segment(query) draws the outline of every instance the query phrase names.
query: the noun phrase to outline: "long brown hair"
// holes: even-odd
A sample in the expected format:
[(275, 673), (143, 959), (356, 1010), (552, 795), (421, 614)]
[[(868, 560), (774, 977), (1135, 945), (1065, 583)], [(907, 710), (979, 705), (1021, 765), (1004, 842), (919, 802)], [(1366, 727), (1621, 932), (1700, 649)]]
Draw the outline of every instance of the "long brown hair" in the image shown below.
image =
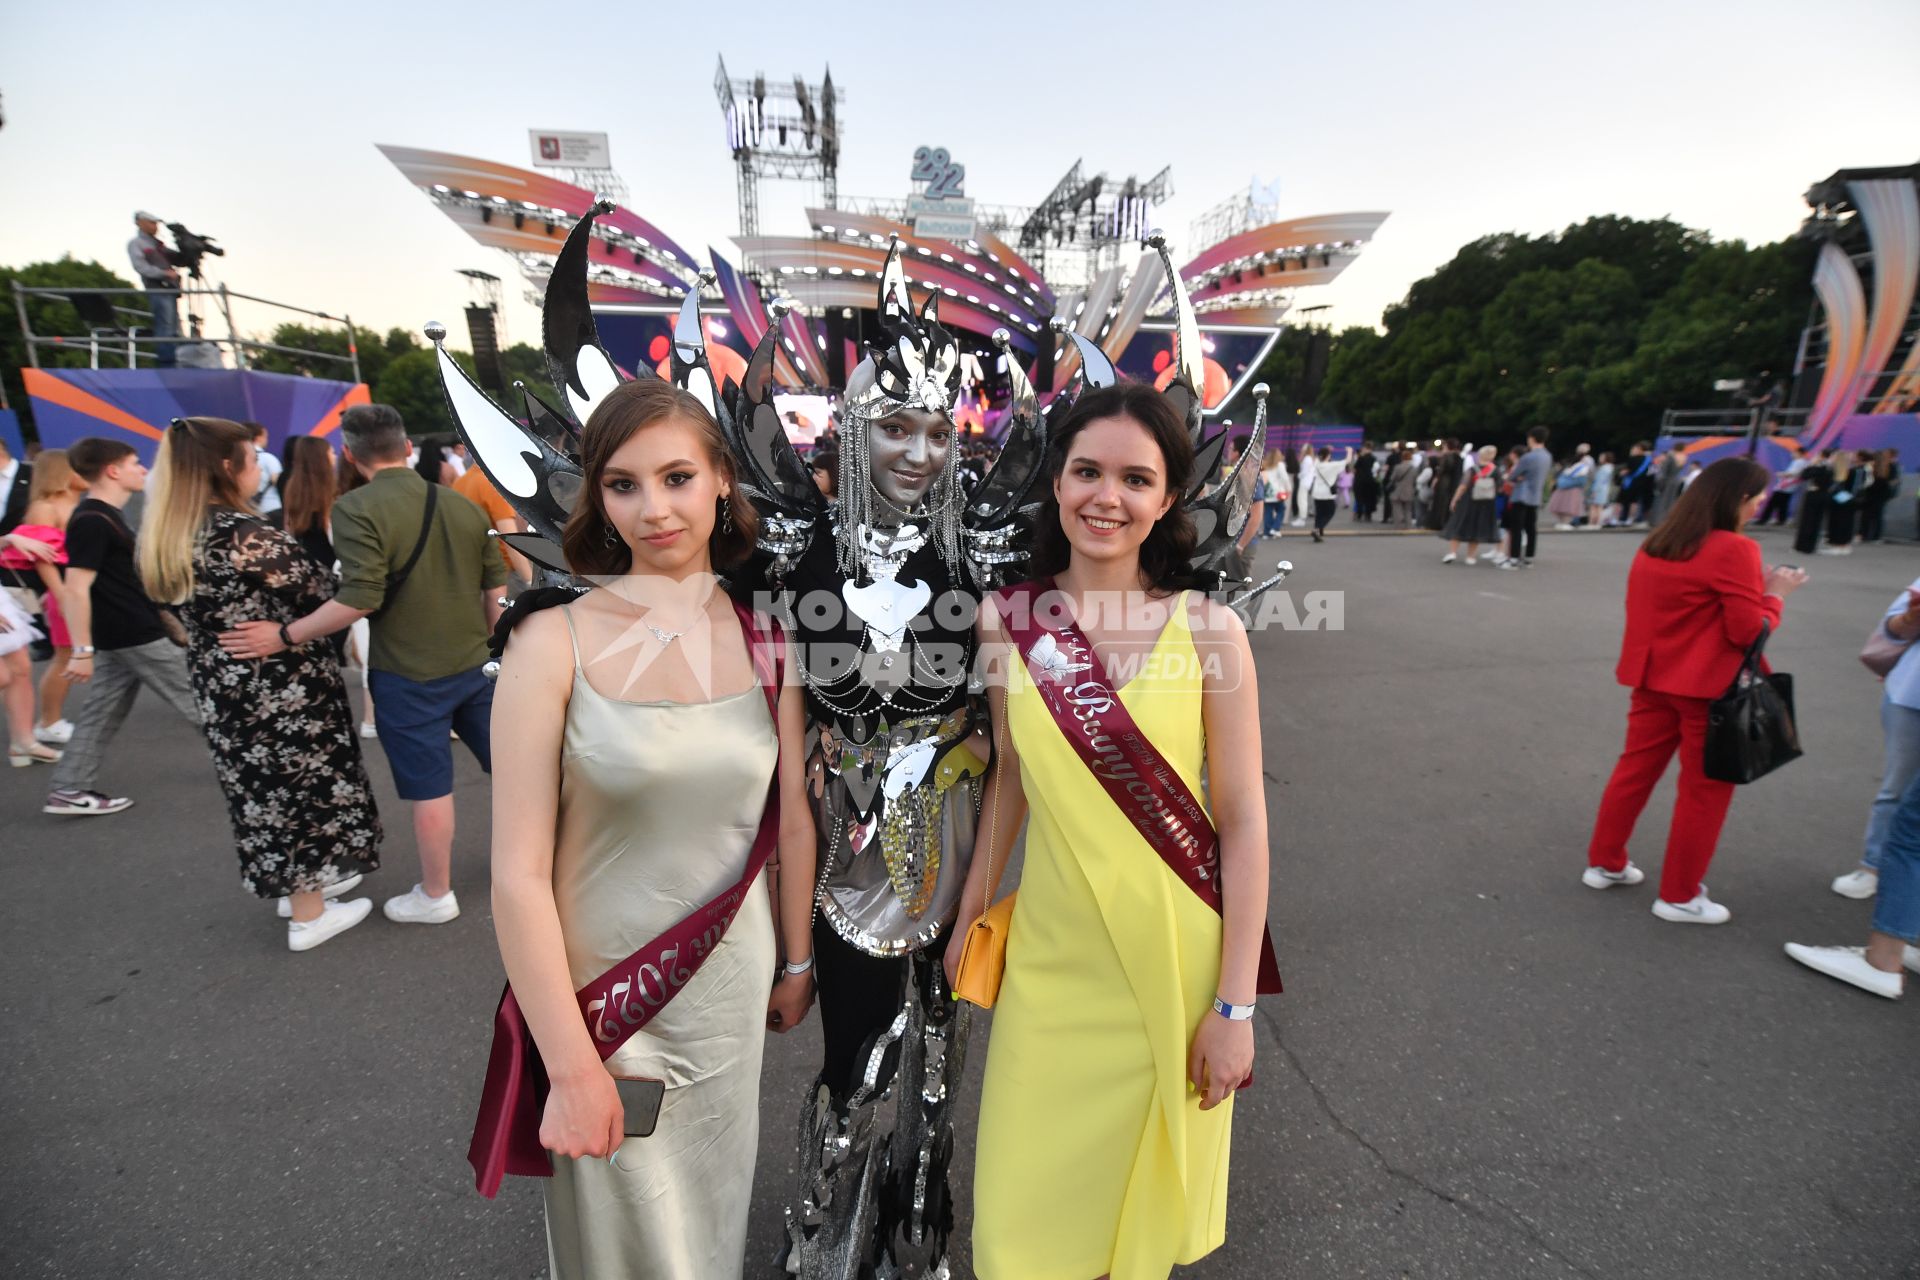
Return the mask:
[(1686, 560), (1692, 558), (1711, 531), (1739, 531), (1744, 523), (1742, 509), (1745, 503), (1765, 490), (1771, 476), (1765, 467), (1748, 457), (1722, 458), (1704, 469), (1684, 490), (1664, 519), (1643, 541), (1642, 550), (1651, 557), (1668, 560)]
[(324, 529), (335, 497), (336, 480), (331, 448), (325, 440), (314, 436), (297, 436), (288, 441), (283, 494), (284, 526), (287, 532), (297, 535), (304, 534), (317, 527)]
[(193, 553), (197, 536), (215, 505), (253, 513), (250, 496), (241, 492), (236, 479), (253, 451), (252, 432), (241, 423), (215, 418), (175, 419), (161, 439), (153, 470), (146, 508), (137, 541), (136, 560), (148, 596), (163, 603), (181, 604), (193, 595), (195, 584)]
[(708, 546), (715, 571), (738, 565), (752, 553), (757, 536), (757, 513), (737, 481), (732, 460), (716, 421), (693, 395), (658, 377), (642, 377), (622, 384), (606, 395), (582, 427), (580, 447), (583, 476), (580, 494), (563, 533), (563, 550), (569, 567), (578, 576), (592, 577), (624, 574), (631, 568), (632, 552), (623, 538), (615, 536), (609, 546), (601, 480), (613, 454), (639, 431), (672, 417), (691, 423), (700, 437), (710, 463), (723, 478), (729, 495), (724, 502), (732, 517), (730, 532), (723, 521), (717, 520)]
[(1059, 427), (1050, 458), (1050, 480), (1039, 516), (1031, 567), (1036, 578), (1056, 574), (1069, 565), (1072, 547), (1062, 526), (1060, 509), (1051, 484), (1063, 474), (1073, 438), (1094, 420), (1125, 416), (1145, 427), (1163, 455), (1165, 487), (1175, 500), (1145, 538), (1139, 550), (1141, 575), (1153, 591), (1167, 591), (1190, 585), (1188, 569), (1198, 539), (1192, 518), (1183, 505), (1192, 477), (1195, 453), (1184, 420), (1165, 397), (1152, 386), (1134, 381), (1084, 393), (1073, 405)]

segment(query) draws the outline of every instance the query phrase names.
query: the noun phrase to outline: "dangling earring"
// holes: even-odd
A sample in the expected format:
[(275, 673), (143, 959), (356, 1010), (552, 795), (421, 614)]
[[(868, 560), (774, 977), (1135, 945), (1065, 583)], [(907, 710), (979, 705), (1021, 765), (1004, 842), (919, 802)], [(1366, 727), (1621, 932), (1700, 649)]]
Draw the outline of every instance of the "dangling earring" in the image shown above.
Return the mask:
[(610, 549), (619, 546), (619, 539), (613, 526), (610, 522), (605, 524), (603, 536), (605, 545)]
[(734, 530), (734, 519), (731, 512), (730, 495), (723, 494), (720, 498), (720, 521), (722, 533), (730, 536)]

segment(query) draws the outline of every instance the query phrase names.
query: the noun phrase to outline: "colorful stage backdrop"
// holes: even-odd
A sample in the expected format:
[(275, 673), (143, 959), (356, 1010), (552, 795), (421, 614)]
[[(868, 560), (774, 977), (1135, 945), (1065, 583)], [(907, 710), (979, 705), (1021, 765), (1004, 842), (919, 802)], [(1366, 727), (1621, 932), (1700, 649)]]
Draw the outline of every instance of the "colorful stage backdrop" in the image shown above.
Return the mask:
[[(1920, 472), (1920, 414), (1854, 414), (1836, 422), (1817, 448), (1897, 450), (1901, 470), (1906, 473)], [(1745, 436), (1708, 436), (1683, 438), (1689, 456), (1705, 465), (1726, 456), (1741, 456), (1747, 451)], [(1809, 446), (1804, 436), (1777, 436), (1760, 441), (1756, 460), (1776, 471), (1783, 470)], [(1661, 436), (1656, 445), (1663, 450), (1676, 442), (1674, 437)]]
[(279, 453), (287, 436), (301, 434), (329, 435), (337, 429), (341, 413), (350, 405), (370, 402), (369, 388), (363, 384), (250, 371), (216, 370), (27, 370), (22, 371), (40, 441), (46, 447), (64, 447), (86, 436), (126, 437), (149, 463), (162, 433), (174, 417), (208, 416), (263, 423), (268, 429), (271, 450)]

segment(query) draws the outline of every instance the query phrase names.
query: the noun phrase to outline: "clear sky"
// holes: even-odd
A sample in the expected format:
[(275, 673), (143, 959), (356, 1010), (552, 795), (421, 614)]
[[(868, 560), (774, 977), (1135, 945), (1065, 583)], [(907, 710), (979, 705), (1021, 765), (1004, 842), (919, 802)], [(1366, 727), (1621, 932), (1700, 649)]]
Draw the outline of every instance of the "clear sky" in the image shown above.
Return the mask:
[[(1034, 204), (1077, 158), (1118, 178), (1172, 166), (1176, 193), (1159, 220), (1181, 250), (1191, 218), (1256, 178), (1278, 181), (1281, 217), (1360, 209), (1392, 212), (1376, 240), (1334, 286), (1301, 292), (1296, 304), (1330, 303), (1335, 324), (1368, 323), (1465, 241), (1496, 231), (1546, 232), (1597, 213), (1672, 217), (1721, 237), (1765, 241), (1791, 234), (1804, 215), (1803, 190), (1836, 169), (1920, 161), (1920, 3), (1910, 0), (1654, 2), (1311, 5), (1251, 2), (890, 5), (367, 3), (38, 4), (1, 0), (0, 264), (73, 254), (128, 271), (124, 247), (137, 206), (213, 235), (230, 251), (216, 268), (229, 287), (389, 326), (453, 317), (469, 296), (458, 267), (512, 274), (506, 257), (475, 245), (391, 167), (373, 145), (385, 141), (526, 164), (528, 127), (605, 130), (635, 209), (697, 252), (737, 231), (734, 179), (711, 86), (717, 54), (733, 73), (816, 79), (829, 64), (844, 95), (842, 193), (900, 197), (915, 145), (943, 145), (968, 166), (967, 193), (989, 203)], [(765, 188), (762, 230), (800, 232), (799, 199)], [(537, 315), (512, 289), (508, 338), (537, 339)], [(265, 329), (271, 317), (243, 312), (242, 328)]]

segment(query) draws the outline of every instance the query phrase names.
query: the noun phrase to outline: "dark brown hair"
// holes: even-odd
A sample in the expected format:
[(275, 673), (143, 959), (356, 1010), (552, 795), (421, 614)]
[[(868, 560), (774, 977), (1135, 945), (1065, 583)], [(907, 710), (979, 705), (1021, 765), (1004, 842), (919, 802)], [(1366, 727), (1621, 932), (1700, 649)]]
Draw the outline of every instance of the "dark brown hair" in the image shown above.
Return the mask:
[(1074, 437), (1094, 421), (1117, 417), (1131, 419), (1146, 429), (1162, 453), (1164, 481), (1174, 503), (1148, 534), (1139, 551), (1141, 573), (1150, 588), (1159, 592), (1188, 586), (1189, 563), (1198, 541), (1193, 522), (1183, 502), (1193, 476), (1194, 449), (1182, 416), (1160, 392), (1145, 383), (1124, 382), (1116, 386), (1094, 390), (1080, 396), (1059, 425), (1050, 458), (1049, 482), (1037, 524), (1032, 570), (1036, 578), (1052, 575), (1067, 567), (1072, 553), (1051, 484), (1063, 474)]
[(1692, 559), (1710, 532), (1718, 530), (1738, 532), (1743, 524), (1741, 509), (1744, 503), (1765, 490), (1771, 476), (1765, 467), (1748, 457), (1723, 458), (1707, 467), (1687, 486), (1663, 520), (1643, 541), (1642, 550), (1651, 557), (1668, 560)]
[(74, 472), (90, 484), (98, 480), (105, 470), (137, 452), (131, 445), (122, 440), (87, 436), (67, 448), (67, 462)]
[(287, 441), (282, 496), (285, 531), (298, 535), (325, 524), (335, 497), (336, 482), (331, 448), (324, 439), (313, 436), (296, 436)]
[(603, 505), (601, 479), (612, 455), (639, 431), (670, 418), (681, 418), (695, 427), (712, 466), (721, 474), (730, 495), (724, 500), (733, 517), (730, 533), (717, 518), (709, 545), (715, 571), (735, 566), (750, 556), (757, 539), (757, 513), (737, 480), (732, 460), (716, 421), (693, 395), (658, 377), (646, 376), (622, 384), (606, 395), (582, 427), (580, 447), (583, 478), (580, 495), (563, 533), (563, 548), (568, 565), (576, 575), (593, 577), (623, 574), (631, 568), (632, 554), (624, 539), (616, 536), (611, 547), (607, 541), (608, 522)]

